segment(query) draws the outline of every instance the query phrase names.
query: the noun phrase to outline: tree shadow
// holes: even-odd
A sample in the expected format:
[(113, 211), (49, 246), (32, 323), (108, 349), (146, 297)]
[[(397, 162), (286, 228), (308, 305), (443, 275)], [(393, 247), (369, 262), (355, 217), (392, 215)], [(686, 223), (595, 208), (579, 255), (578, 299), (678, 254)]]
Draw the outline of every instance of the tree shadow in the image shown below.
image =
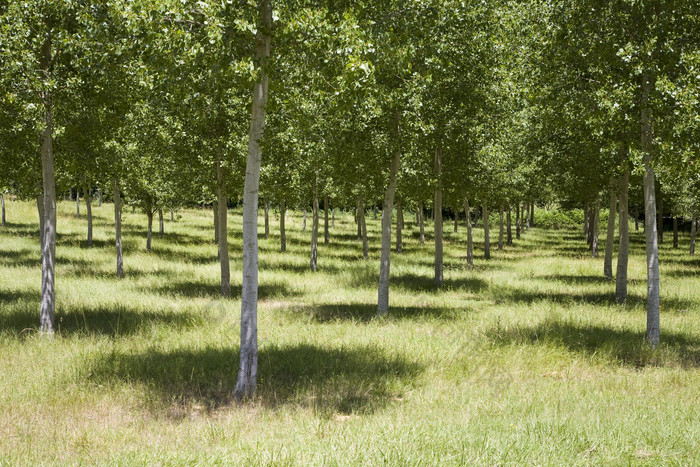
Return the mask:
[[(259, 381), (254, 398), (266, 408), (275, 408), (286, 405), (295, 405), (312, 409), (321, 415), (371, 413), (383, 407), (401, 395), (401, 388), (413, 383), (421, 370), (420, 366), (400, 356), (390, 355), (375, 346), (361, 346), (349, 348), (326, 348), (308, 344), (260, 348), (258, 368)], [(181, 349), (169, 351), (149, 350), (139, 353), (123, 353), (115, 351), (97, 358), (88, 364), (87, 373), (92, 381), (102, 384), (113, 382), (125, 384), (142, 383), (159, 403), (150, 408), (156, 411), (165, 410), (167, 415), (183, 418), (189, 415), (193, 404), (204, 405), (206, 411), (233, 404), (232, 391), (235, 386), (239, 360), (239, 348), (219, 348), (209, 347), (201, 349)]]
[[(301, 307), (291, 307), (286, 310), (293, 316), (304, 315), (319, 323), (325, 323), (339, 321), (349, 321), (366, 323), (377, 319), (377, 304), (324, 304), (322, 305), (309, 305)], [(391, 306), (387, 318), (399, 320), (439, 319), (451, 321), (455, 320), (467, 313), (473, 312), (462, 308), (440, 308), (428, 306), (419, 305), (415, 306)]]
[[(149, 311), (120, 305), (113, 307), (76, 307), (69, 309), (57, 308), (55, 322), (57, 334), (62, 336), (81, 335), (89, 336), (102, 335), (113, 337), (123, 336), (136, 334), (155, 325), (163, 325), (177, 329), (181, 329), (197, 325), (206, 317), (199, 314), (183, 312), (174, 312), (165, 310)], [(21, 333), (28, 330), (38, 332), (39, 322), (40, 296), (36, 295), (27, 295), (27, 304), (23, 306), (0, 312), (0, 332)]]
[(0, 254), (0, 264), (1, 264), (7, 267), (41, 267), (41, 253), (39, 244), (37, 242), (36, 250), (27, 249), (4, 251)]
[(390, 284), (409, 291), (427, 293), (437, 293), (441, 290), (445, 289), (460, 290), (468, 292), (475, 293), (488, 289), (488, 283), (484, 280), (476, 277), (462, 278), (446, 278), (440, 287), (436, 287), (434, 281), (433, 277), (410, 274), (402, 274), (390, 277)]
[(500, 325), (490, 329), (485, 334), (488, 338), (500, 345), (547, 345), (563, 347), (572, 352), (582, 354), (588, 357), (603, 357), (620, 365), (638, 368), (649, 366), (665, 366), (700, 367), (700, 340), (683, 334), (662, 332), (660, 344), (654, 351), (644, 343), (645, 335), (644, 331), (621, 330), (586, 324), (548, 320), (536, 326), (509, 326), (505, 328)]
[(614, 280), (603, 276), (595, 275), (578, 275), (556, 274), (549, 275), (539, 275), (535, 276), (536, 279), (540, 279), (544, 281), (553, 281), (562, 282), (568, 284), (584, 285), (585, 284), (609, 284), (614, 282)]
[[(221, 283), (214, 279), (211, 281), (186, 280), (176, 281), (169, 281), (161, 285), (140, 287), (140, 290), (147, 293), (159, 293), (163, 295), (178, 297), (187, 297), (192, 298), (203, 297), (216, 298), (221, 296)], [(302, 293), (297, 290), (291, 289), (287, 284), (281, 283), (264, 283), (258, 285), (258, 298), (262, 300), (266, 299), (277, 298), (281, 299), (293, 296), (297, 296)], [(231, 299), (237, 299), (241, 298), (242, 289), (240, 284), (231, 284)]]

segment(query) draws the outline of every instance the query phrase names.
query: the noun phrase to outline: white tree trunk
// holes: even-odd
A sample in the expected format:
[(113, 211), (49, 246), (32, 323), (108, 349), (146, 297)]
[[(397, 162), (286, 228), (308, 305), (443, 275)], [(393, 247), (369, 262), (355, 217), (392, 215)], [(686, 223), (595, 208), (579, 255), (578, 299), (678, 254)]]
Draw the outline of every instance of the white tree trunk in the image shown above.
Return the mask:
[(442, 149), (439, 143), (435, 151), (434, 164), (434, 168), (437, 181), (437, 185), (435, 190), (434, 207), (434, 232), (435, 250), (434, 273), (434, 283), (437, 288), (444, 282), (443, 269), (443, 231), (442, 208)]
[(286, 252), (286, 230), (285, 226), (286, 210), (286, 202), (283, 198), (280, 203), (280, 252)]
[(395, 145), (390, 166), (389, 176), (383, 205), (381, 225), (382, 225), (381, 247), (380, 264), (380, 271), (378, 283), (378, 316), (383, 316), (387, 315), (389, 308), (390, 263), (391, 245), (391, 230), (394, 198), (397, 184), (397, 175), (399, 170), (401, 154), (399, 120), (400, 116), (398, 111), (394, 111), (392, 127)]
[(329, 198), (326, 193), (324, 196), (324, 244), (328, 246), (330, 242), (329, 225)]
[(318, 242), (319, 220), (319, 211), (318, 188), (318, 179), (319, 173), (318, 168), (316, 170), (313, 189), (312, 221), (311, 249), (310, 266), (312, 271), (317, 271), (318, 267), (317, 261), (318, 251)]
[(521, 237), (521, 218), (520, 203), (518, 202), (515, 207), (516, 217), (516, 239), (520, 239)]
[(147, 239), (147, 245), (146, 247), (147, 251), (151, 251), (152, 241), (152, 232), (153, 216), (153, 212), (151, 207), (149, 206), (146, 213), (147, 215), (148, 222)]
[[(44, 220), (43, 233), (42, 258), (42, 285), (41, 296), (40, 329), (42, 333), (53, 334), (55, 317), (55, 260), (56, 238), (56, 200), (54, 162), (54, 157), (52, 144), (53, 126), (51, 104), (48, 98), (45, 102), (45, 127), (41, 134), (41, 160), (42, 164)], [(51, 44), (50, 39), (45, 42), (43, 49), (44, 54), (43, 58), (47, 68), (51, 58)]]
[(490, 259), (490, 237), (489, 220), (488, 207), (485, 201), (483, 205), (483, 209), (484, 237), (484, 255), (485, 259)]
[(627, 280), (629, 249), (628, 201), (628, 195), (630, 168), (627, 160), (627, 148), (625, 144), (622, 149), (622, 153), (625, 159), (625, 168), (620, 180), (619, 219), (619, 242), (618, 257), (616, 279), (616, 298), (618, 303), (622, 304), (626, 300), (627, 294)]
[(221, 277), (220, 276), (221, 295), (225, 297), (230, 297), (230, 267), (228, 245), (228, 240), (227, 217), (228, 213), (227, 204), (228, 198), (225, 171), (220, 161), (217, 161), (217, 193), (218, 219), (219, 257)]
[(241, 338), (239, 370), (234, 395), (237, 400), (252, 397), (256, 388), (258, 359), (257, 326), (258, 276), (258, 257), (257, 224), (258, 196), (262, 150), (260, 144), (265, 124), (265, 109), (268, 91), (268, 79), (264, 64), (270, 53), (270, 33), (272, 22), (272, 15), (269, 0), (261, 0), (258, 5), (260, 17), (260, 23), (257, 28), (257, 63), (259, 71), (259, 81), (254, 84), (251, 122), (244, 189), (243, 224), (243, 263), (241, 323), (240, 329)]
[(117, 178), (113, 178), (115, 222), (115, 236), (116, 258), (117, 262), (116, 267), (117, 278), (124, 278), (123, 261), (122, 239), (121, 234), (121, 199), (119, 183)]
[(499, 231), (498, 246), (498, 250), (503, 250), (504, 238), (504, 212), (503, 205), (499, 205)]
[(302, 228), (302, 232), (305, 233), (306, 227), (306, 208), (304, 208), (303, 211), (303, 219)]
[(362, 227), (363, 245), (363, 256), (365, 260), (369, 259), (368, 248), (368, 243), (366, 223), (366, 216), (363, 199), (361, 197), (360, 202), (360, 210)]
[(660, 342), (660, 301), (659, 278), (658, 245), (656, 218), (655, 174), (652, 162), (652, 138), (651, 117), (648, 102), (649, 93), (653, 87), (650, 76), (645, 73), (641, 106), (642, 112), (642, 138), (641, 147), (645, 169), (644, 178), (645, 220), (646, 251), (647, 263), (647, 323), (646, 340), (653, 348)]
[(473, 268), (473, 244), (472, 227), (470, 209), (468, 199), (465, 195), (464, 200), (464, 207), (466, 216), (467, 234), (467, 265), (469, 269)]
[(507, 226), (506, 243), (508, 246), (512, 246), (513, 242), (512, 230), (511, 219), (511, 212), (512, 210), (510, 205), (508, 205), (507, 210), (507, 221), (506, 219)]
[(604, 263), (604, 276), (611, 279), (613, 278), (613, 274), (612, 270), (614, 242), (615, 228), (615, 214), (617, 210), (617, 201), (615, 181), (614, 177), (611, 177), (610, 183), (609, 204), (609, 213), (607, 230)]

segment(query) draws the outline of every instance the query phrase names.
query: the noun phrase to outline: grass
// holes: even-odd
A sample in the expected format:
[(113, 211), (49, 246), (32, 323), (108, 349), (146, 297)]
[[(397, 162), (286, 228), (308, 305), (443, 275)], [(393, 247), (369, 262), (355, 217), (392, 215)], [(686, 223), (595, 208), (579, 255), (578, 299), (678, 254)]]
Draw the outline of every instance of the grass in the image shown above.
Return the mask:
[(665, 243), (661, 248), (662, 344), (654, 351), (643, 345), (645, 325), (645, 270), (642, 234), (632, 229), (629, 300), (624, 306), (613, 303), (614, 283), (602, 278), (602, 258), (590, 258), (578, 231), (530, 229), (515, 245), (485, 261), (478, 246), (475, 270), (465, 269), (464, 228), (455, 235), (446, 223), (445, 286), (436, 291), (432, 281), (432, 244), (419, 245), (417, 228), (407, 219), (404, 254), (392, 254), (391, 317), (375, 320), (379, 248), (379, 222), (368, 217), (371, 261), (364, 261), (351, 215), (337, 215), (330, 246), (319, 245), (319, 272), (311, 273), (308, 264), (310, 232), (302, 233), (299, 213), (289, 215), (287, 253), (280, 254), (274, 216), (270, 239), (260, 239), (259, 384), (255, 400), (238, 406), (230, 397), (238, 365), (241, 251), (240, 211), (231, 212), (230, 237), (233, 299), (218, 297), (218, 270), (210, 210), (185, 210), (176, 222), (166, 221), (166, 238), (154, 238), (153, 252), (145, 252), (145, 216), (127, 210), (124, 216), (125, 280), (116, 280), (111, 205), (95, 208), (95, 248), (85, 247), (85, 218), (76, 219), (72, 203), (59, 203), (57, 279), (58, 335), (52, 339), (37, 335), (40, 275), (37, 214), (32, 203), (8, 202), (8, 226), (0, 229), (0, 464), (195, 464), (369, 464), (486, 464), (642, 464), (697, 465), (700, 461), (700, 293), (697, 284), (700, 260)]

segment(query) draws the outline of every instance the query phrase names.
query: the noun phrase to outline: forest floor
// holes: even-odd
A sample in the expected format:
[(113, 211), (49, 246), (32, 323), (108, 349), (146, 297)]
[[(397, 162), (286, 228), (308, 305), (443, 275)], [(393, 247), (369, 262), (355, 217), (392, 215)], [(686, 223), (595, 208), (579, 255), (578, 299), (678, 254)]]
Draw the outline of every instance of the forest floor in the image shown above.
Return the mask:
[(364, 261), (351, 214), (337, 215), (330, 246), (319, 244), (319, 272), (309, 270), (310, 231), (302, 232), (299, 212), (288, 216), (288, 251), (280, 255), (276, 216), (271, 216), (271, 238), (260, 240), (259, 383), (255, 400), (237, 405), (230, 397), (238, 369), (241, 263), (240, 209), (229, 217), (233, 299), (219, 298), (219, 268), (210, 210), (183, 210), (176, 222), (165, 221), (165, 238), (154, 236), (152, 252), (145, 252), (146, 216), (124, 211), (125, 280), (115, 278), (112, 204), (94, 208), (95, 247), (85, 248), (86, 218), (76, 219), (73, 202), (59, 202), (57, 262), (57, 335), (53, 338), (38, 336), (40, 273), (37, 213), (33, 203), (8, 202), (8, 226), (0, 229), (0, 465), (73, 464), (248, 464), (482, 465), (507, 464), (647, 464), (698, 465), (700, 457), (700, 258), (687, 255), (687, 237), (682, 237), (681, 250), (673, 250), (668, 240), (661, 246), (661, 344), (654, 352), (644, 346), (646, 278), (643, 235), (633, 229), (628, 304), (614, 304), (614, 282), (602, 278), (603, 256), (591, 258), (579, 231), (531, 229), (513, 246), (499, 252), (493, 242), (493, 259), (483, 260), (481, 244), (476, 247), (474, 270), (465, 269), (464, 225), (454, 234), (451, 221), (445, 223), (445, 284), (437, 291), (433, 285), (433, 246), (430, 238), (421, 246), (416, 228), (407, 215), (403, 254), (392, 253), (390, 317), (376, 320), (380, 221), (368, 216), (371, 260)]

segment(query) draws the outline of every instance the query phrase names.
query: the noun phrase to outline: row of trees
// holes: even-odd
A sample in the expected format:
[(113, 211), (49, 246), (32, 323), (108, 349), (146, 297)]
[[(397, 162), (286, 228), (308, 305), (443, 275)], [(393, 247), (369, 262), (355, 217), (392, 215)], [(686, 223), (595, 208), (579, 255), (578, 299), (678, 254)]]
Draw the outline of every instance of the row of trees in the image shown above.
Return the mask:
[[(154, 214), (183, 205), (213, 204), (223, 295), (231, 294), (226, 222), (229, 202), (243, 200), (243, 277), (240, 372), (235, 395), (246, 398), (254, 391), (257, 367), (257, 213), (262, 198), (266, 215), (272, 205), (312, 209), (311, 269), (317, 269), (319, 206), (354, 207), (367, 256), (365, 208), (382, 206), (382, 245), (378, 286), (378, 315), (388, 314), (392, 215), (395, 209), (401, 226), (405, 209), (415, 209), (420, 225), (426, 206), (434, 212), (435, 285), (442, 284), (442, 217), (445, 207), (456, 213), (480, 206), (487, 238), (489, 209), (497, 209), (508, 227), (514, 212), (518, 228), (537, 202), (585, 207), (586, 229), (593, 254), (597, 253), (598, 211), (606, 196), (612, 213), (619, 210), (620, 239), (616, 294), (620, 302), (626, 300), (629, 208), (644, 211), (648, 261), (647, 341), (656, 346), (660, 338), (657, 215), (666, 211), (695, 220), (698, 204), (698, 74), (700, 67), (698, 14), (691, 1), (653, 2), (538, 1), (490, 0), (486, 2), (446, 0), (305, 3), (301, 1), (110, 0), (102, 2), (33, 0), (0, 4), (0, 57), (4, 72), (0, 78), (0, 187), (26, 198), (37, 198), (42, 228), (42, 332), (53, 333), (56, 191), (79, 187), (85, 196), (89, 220), (92, 192), (108, 193), (114, 201), (117, 276), (124, 277), (121, 241), (121, 211), (124, 201), (146, 211), (150, 236)], [(612, 276), (612, 221), (606, 248), (604, 275)], [(467, 215), (468, 261), (472, 263), (471, 222)], [(280, 216), (281, 250), (285, 249), (284, 214)], [(667, 203), (657, 210), (659, 186)]]

